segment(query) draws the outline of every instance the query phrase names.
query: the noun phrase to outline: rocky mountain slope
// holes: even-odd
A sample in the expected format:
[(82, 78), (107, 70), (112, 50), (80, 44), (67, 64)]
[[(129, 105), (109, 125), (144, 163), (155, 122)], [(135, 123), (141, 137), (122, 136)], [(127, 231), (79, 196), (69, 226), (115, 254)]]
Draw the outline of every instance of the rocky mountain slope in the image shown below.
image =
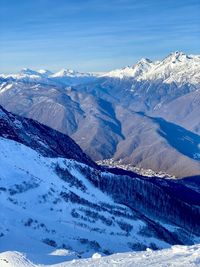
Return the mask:
[(87, 155), (83, 153), (79, 146), (69, 137), (52, 129), (33, 120), (24, 118), (13, 114), (8, 112), (2, 107), (0, 105), (0, 137), (13, 140), (17, 142), (27, 146), (39, 152), (41, 155), (51, 157), (63, 157), (71, 159), (77, 160), (88, 165), (94, 167), (98, 167)]
[[(93, 160), (99, 160), (111, 158), (123, 161), (123, 164), (130, 164), (141, 168), (167, 172), (178, 177), (193, 175), (198, 175), (200, 171), (199, 125), (199, 76), (200, 57), (196, 55), (187, 55), (181, 52), (174, 52), (162, 60), (154, 62), (148, 59), (143, 59), (133, 66), (109, 72), (102, 75), (83, 74), (68, 70), (63, 70), (55, 74), (43, 72), (34, 73), (30, 70), (25, 71), (30, 80), (27, 81), (19, 78), (2, 75), (0, 79), (0, 103), (8, 110), (20, 115), (34, 119), (72, 137)], [(71, 77), (81, 78), (89, 76), (89, 80), (76, 83), (68, 82)], [(38, 74), (44, 78), (36, 80), (31, 76)]]

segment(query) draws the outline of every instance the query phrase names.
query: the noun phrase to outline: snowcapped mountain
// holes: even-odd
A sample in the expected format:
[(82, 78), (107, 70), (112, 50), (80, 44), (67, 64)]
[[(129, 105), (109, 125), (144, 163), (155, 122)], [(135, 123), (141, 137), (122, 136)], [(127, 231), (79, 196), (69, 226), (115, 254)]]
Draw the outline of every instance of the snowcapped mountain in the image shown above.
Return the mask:
[(48, 77), (53, 74), (51, 71), (44, 69), (39, 69), (41, 70), (37, 70), (37, 74), (38, 73), (44, 77)]
[(36, 71), (32, 70), (28, 68), (23, 68), (19, 73), (19, 75), (24, 76), (22, 75), (33, 76), (40, 76), (40, 73)]
[(154, 63), (149, 59), (144, 58), (139, 61), (134, 65), (132, 67), (128, 66), (121, 69), (114, 70), (109, 72), (102, 75), (102, 77), (107, 77), (124, 79), (125, 78), (132, 78), (139, 79), (143, 74), (147, 72), (152, 68), (155, 63)]
[(15, 74), (0, 74), (0, 79), (3, 79), (5, 81), (21, 82), (36, 83), (48, 83), (47, 79), (46, 79), (47, 77), (41, 73), (37, 71), (32, 70), (28, 68), (23, 68), (19, 73)]
[(174, 82), (180, 84), (189, 83), (194, 84), (198, 84), (200, 81), (199, 71), (200, 71), (200, 55), (187, 55), (182, 52), (176, 52), (178, 51), (172, 53), (162, 60), (153, 62), (148, 59), (143, 59), (139, 61), (131, 67), (127, 67), (109, 72), (103, 75), (104, 76), (123, 79), (124, 78), (133, 78), (138, 81), (147, 80), (162, 80), (162, 82), (170, 84)]
[(50, 72), (52, 71), (42, 69), (36, 71), (31, 69), (25, 68), (24, 68), (17, 74), (6, 74), (8, 75), (2, 74), (0, 75), (0, 79), (15, 81), (34, 83), (38, 83), (49, 84), (59, 86), (75, 85), (90, 82), (95, 80), (97, 76), (91, 73), (83, 73), (79, 72), (69, 69), (63, 69), (55, 73)]
[(86, 73), (78, 72), (74, 70), (68, 69), (63, 69), (49, 76), (49, 78), (50, 78), (66, 85), (73, 85), (82, 84), (94, 81), (97, 78), (96, 75), (95, 75), (91, 73)]
[(79, 77), (92, 76), (92, 75), (88, 73), (84, 73), (78, 72), (74, 70), (70, 69), (63, 69), (51, 75), (51, 77), (66, 77), (64, 76), (71, 77)]
[[(113, 169), (101, 169), (86, 156), (81, 150), (69, 137), (31, 120), (11, 114), (0, 107), (0, 201), (1, 205), (0, 222), (0, 251), (18, 251), (26, 255), (35, 264), (53, 264), (66, 260), (90, 257), (96, 252), (106, 255), (116, 252), (123, 252), (139, 250), (165, 248), (175, 244), (192, 244), (198, 241), (200, 236), (199, 227), (200, 223), (198, 181), (189, 180), (184, 184), (180, 181), (156, 179), (139, 176), (122, 170)], [(0, 260), (6, 263), (5, 254), (0, 254)], [(59, 255), (66, 255), (60, 258)]]
[(177, 51), (170, 54), (165, 58), (163, 60), (154, 62), (149, 59), (145, 58), (142, 59), (132, 66), (129, 66), (102, 74), (88, 73), (84, 73), (80, 72), (70, 69), (63, 69), (55, 73), (48, 70), (39, 70), (37, 71), (26, 68), (22, 69), (18, 74), (11, 74), (5, 75), (1, 73), (0, 78), (7, 79), (11, 79), (19, 81), (36, 82), (41, 82), (49, 84), (50, 82), (54, 81), (58, 83), (57, 85), (63, 84), (64, 85), (75, 85), (92, 82), (99, 78), (105, 77), (109, 78), (126, 79), (133, 79), (136, 81), (159, 81), (168, 84), (175, 83), (179, 85), (182, 84), (191, 84), (198, 85), (200, 81), (199, 73), (200, 71), (200, 55), (188, 55), (182, 52)]
[(176, 52), (172, 53), (163, 60), (154, 65), (154, 67), (150, 70), (140, 77), (140, 79), (145, 80), (157, 80), (161, 79), (164, 83), (168, 83), (169, 84), (174, 82), (180, 84), (188, 83), (195, 84), (199, 84), (200, 80), (199, 72), (200, 70), (200, 56), (192, 55), (187, 55), (181, 52)]
[(63, 69), (55, 73), (48, 70), (39, 70), (37, 71), (26, 68), (22, 69), (18, 74), (9, 74), (7, 75), (1, 74), (0, 77), (6, 79), (11, 78), (17, 80), (27, 80), (24, 78), (28, 78), (34, 81), (40, 78), (45, 78), (54, 79), (67, 85), (74, 85), (94, 81), (98, 76), (99, 78), (106, 77), (123, 79), (127, 79), (129, 78), (137, 80), (135, 81), (156, 80), (161, 80), (162, 82), (170, 84), (171, 83), (184, 84), (188, 83), (193, 84), (198, 84), (200, 81), (199, 73), (200, 69), (200, 55), (188, 55), (182, 52), (175, 51), (171, 53), (165, 58), (163, 60), (154, 62), (147, 58), (143, 58), (136, 63), (132, 66), (129, 66), (102, 74), (88, 73), (84, 73), (80, 72), (70, 69)]

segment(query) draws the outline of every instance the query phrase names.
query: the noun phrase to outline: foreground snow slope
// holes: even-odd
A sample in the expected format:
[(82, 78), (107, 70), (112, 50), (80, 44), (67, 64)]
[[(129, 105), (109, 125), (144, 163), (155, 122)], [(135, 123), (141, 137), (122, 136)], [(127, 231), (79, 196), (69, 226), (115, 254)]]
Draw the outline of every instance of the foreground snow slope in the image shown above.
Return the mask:
[[(157, 267), (164, 267), (168, 266), (179, 267), (190, 267), (200, 266), (200, 245), (190, 246), (174, 246), (169, 249), (162, 250), (158, 251), (154, 251), (148, 250), (144, 252), (131, 253), (115, 254), (111, 256), (98, 258), (98, 255), (90, 259), (84, 260), (74, 260), (67, 262), (62, 262), (58, 264), (52, 265), (41, 265), (39, 266), (69, 267), (118, 267), (150, 267), (148, 266)], [(12, 252), (8, 251), (0, 254), (0, 261), (1, 267), (36, 267), (40, 265), (35, 265), (28, 260), (24, 255), (18, 252)]]
[[(103, 181), (109, 179), (112, 184), (112, 175), (116, 184), (118, 177), (110, 173), (100, 173), (88, 166), (70, 159), (44, 157), (38, 152), (15, 141), (0, 137), (0, 201), (1, 205), (0, 222), (0, 251), (18, 251), (26, 255), (35, 264), (55, 264), (60, 262), (74, 259), (91, 257), (96, 252), (106, 255), (119, 252), (125, 252), (133, 250), (144, 250), (148, 247), (154, 248), (168, 248), (170, 244), (198, 242), (198, 238), (187, 232), (188, 225), (186, 221), (185, 230), (176, 225), (164, 223), (158, 219), (154, 222), (133, 209), (118, 203), (91, 183), (90, 179), (98, 178)], [(30, 264), (18, 254), (14, 254), (17, 258), (18, 266), (23, 266), (23, 261)], [(111, 183), (109, 187), (115, 189)], [(143, 198), (147, 198), (144, 191)], [(95, 172), (100, 174), (95, 176)], [(124, 183), (124, 191), (126, 186)]]
[[(134, 250), (143, 250), (148, 247), (157, 248), (165, 248), (170, 247), (170, 243), (181, 242), (174, 239), (178, 234), (180, 239), (185, 237), (181, 235), (181, 228), (164, 223), (162, 228), (158, 222), (151, 222), (124, 205), (118, 204), (107, 195), (94, 186), (88, 179), (92, 168), (73, 160), (61, 158), (47, 158), (32, 149), (14, 141), (0, 137), (0, 201), (1, 205), (0, 222), (0, 252), (2, 250), (0, 266), (21, 266), (35, 266), (51, 264), (59, 264), (57, 266), (107, 266), (127, 266), (136, 260), (136, 265), (149, 258), (152, 254), (132, 254), (127, 260), (127, 254), (96, 260), (94, 265), (93, 260), (73, 263), (60, 263), (74, 259), (91, 257), (96, 252), (103, 255)], [(102, 173), (102, 179), (113, 175), (108, 173)], [(28, 261), (22, 254), (27, 256), (35, 265)], [(187, 249), (183, 249), (183, 257)], [(194, 235), (194, 241), (199, 241)], [(169, 255), (165, 252), (164, 256)]]
[[(170, 242), (175, 243), (166, 229), (166, 239), (155, 232), (160, 228), (157, 224), (150, 224), (144, 218), (140, 217), (127, 207), (116, 203), (107, 195), (94, 186), (88, 179), (90, 167), (72, 160), (61, 158), (50, 158), (44, 157), (37, 152), (17, 142), (0, 137), (0, 201), (1, 205), (0, 222), (0, 251), (19, 251), (25, 253), (35, 263), (57, 263), (61, 259), (58, 255), (53, 257), (51, 254), (55, 249), (61, 249), (68, 250), (67, 259), (82, 257), (89, 257), (97, 251), (105, 255), (118, 252), (124, 252), (132, 250), (141, 250), (147, 247), (158, 248), (170, 247)], [(104, 173), (104, 179), (109, 174)]]

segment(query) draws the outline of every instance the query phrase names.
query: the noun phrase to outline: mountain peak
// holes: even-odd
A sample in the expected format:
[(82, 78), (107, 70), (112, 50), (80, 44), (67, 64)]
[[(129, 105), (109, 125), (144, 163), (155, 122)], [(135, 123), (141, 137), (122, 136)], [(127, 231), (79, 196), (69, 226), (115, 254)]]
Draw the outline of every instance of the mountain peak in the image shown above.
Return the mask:
[(176, 52), (172, 52), (163, 60), (172, 61), (174, 63), (177, 61), (179, 61), (187, 59), (188, 57), (186, 54), (180, 51), (174, 51)]
[(19, 74), (24, 75), (37, 75), (37, 76), (41, 73), (38, 73), (38, 72), (28, 68), (23, 68), (20, 72)]
[(46, 76), (48, 76), (54, 74), (50, 71), (45, 69), (41, 69), (37, 71), (39, 74)]
[(150, 64), (153, 62), (148, 58), (142, 58), (135, 64)]
[(75, 72), (77, 71), (70, 69), (66, 69), (64, 68), (62, 69), (54, 74), (53, 73), (53, 77), (59, 77), (76, 75), (78, 72)]
[(181, 51), (176, 51), (172, 52), (169, 54), (174, 55), (178, 57), (183, 55), (187, 55), (183, 52)]
[(95, 75), (93, 75), (89, 73), (84, 73), (80, 72), (70, 69), (66, 69), (64, 68), (57, 72), (52, 75), (51, 76), (51, 77), (62, 78), (88, 78), (88, 77), (90, 78), (94, 76)]
[(147, 72), (153, 65), (154, 64), (150, 59), (146, 58), (141, 58), (137, 63), (132, 66), (127, 66), (123, 68), (111, 71), (103, 75), (104, 76), (112, 77), (114, 78), (118, 78), (122, 79), (126, 77), (127, 78), (131, 78), (131, 77), (135, 78), (139, 76), (145, 72)]

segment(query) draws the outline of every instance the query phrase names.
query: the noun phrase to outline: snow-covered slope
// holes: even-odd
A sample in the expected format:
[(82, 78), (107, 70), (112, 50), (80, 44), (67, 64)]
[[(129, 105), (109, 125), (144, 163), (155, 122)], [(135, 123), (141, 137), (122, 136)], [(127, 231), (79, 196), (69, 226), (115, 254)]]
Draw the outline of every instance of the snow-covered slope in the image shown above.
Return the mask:
[[(71, 261), (65, 261), (66, 253), (65, 251), (61, 251), (63, 262), (53, 265), (47, 265), (54, 267), (109, 267), (139, 267), (163, 267), (167, 266), (180, 267), (196, 267), (200, 266), (200, 245), (196, 245), (194, 246), (173, 246), (169, 249), (166, 249), (158, 251), (153, 251), (149, 249), (145, 252), (113, 254), (113, 255), (105, 257), (101, 257), (100, 254), (94, 254), (91, 259), (78, 260), (74, 259)], [(31, 262), (22, 254), (18, 252), (12, 252), (8, 251), (0, 254), (0, 259), (1, 267), (40, 267)], [(48, 266), (46, 265), (42, 265), (43, 267)]]
[[(75, 257), (87, 257), (98, 251), (105, 255), (115, 252), (145, 249), (145, 247), (160, 248), (169, 247), (169, 243), (165, 241), (160, 237), (152, 235), (151, 231), (156, 231), (142, 219), (130, 209), (123, 205), (117, 204), (106, 194), (96, 188), (87, 178), (90, 172), (87, 166), (72, 160), (60, 158), (48, 158), (43, 156), (30, 148), (16, 142), (4, 138), (0, 138), (0, 201), (1, 205), (0, 222), (0, 251), (17, 250), (25, 253), (35, 262), (42, 260), (43, 262), (54, 257), (47, 255), (56, 249), (67, 249), (75, 252)], [(149, 230), (149, 236), (144, 232)]]
[[(11, 248), (15, 250), (20, 244), (25, 236), (28, 238), (27, 242), (34, 248), (34, 243), (42, 243), (55, 247), (64, 247), (72, 246), (74, 250), (86, 250), (90, 250), (90, 245), (97, 249), (112, 249), (110, 243), (115, 242), (116, 237), (115, 234), (110, 236), (109, 229), (121, 235), (121, 243), (118, 244), (118, 248), (122, 250), (125, 245), (127, 237), (123, 235), (118, 224), (114, 228), (114, 220), (108, 212), (111, 207), (103, 208), (103, 203), (111, 206), (118, 211), (131, 216), (131, 212), (126, 208), (119, 205), (115, 205), (111, 199), (93, 186), (81, 172), (84, 166), (72, 160), (68, 160), (60, 158), (53, 159), (49, 158), (45, 158), (33, 150), (13, 141), (0, 138), (0, 160), (1, 178), (0, 183), (1, 192), (0, 196), (1, 200), (1, 225), (1, 250)], [(143, 226), (143, 221), (135, 220), (135, 230)], [(106, 235), (101, 233), (106, 231), (109, 237), (106, 242)], [(90, 237), (89, 232), (93, 232), (92, 240), (90, 241)], [(24, 249), (28, 244), (24, 244)], [(31, 248), (28, 248), (29, 253)], [(97, 209), (96, 213), (93, 211)], [(94, 227), (94, 220), (96, 223)]]
[[(34, 150), (14, 141), (3, 138), (0, 138), (0, 201), (1, 205), (0, 222), (0, 251), (19, 251), (26, 254), (30, 260), (37, 264), (57, 263), (62, 260), (69, 260), (74, 258), (87, 257), (91, 257), (93, 253), (97, 252), (103, 255), (119, 252), (124, 252), (132, 250), (142, 250), (148, 247), (153, 249), (169, 247), (171, 242), (174, 243), (177, 235), (181, 228), (168, 224), (163, 224), (163, 229), (159, 223), (153, 223), (143, 216), (124, 205), (115, 203), (111, 197), (94, 186), (88, 178), (92, 175), (95, 180), (95, 171), (85, 165), (72, 160), (68, 160), (63, 158), (50, 158), (44, 157)], [(117, 180), (112, 174), (102, 172), (100, 180), (105, 180), (109, 177)], [(174, 232), (174, 241), (170, 231)], [(181, 238), (186, 238), (186, 231)], [(24, 264), (22, 259), (19, 264)], [(193, 236), (194, 240), (199, 238)]]

